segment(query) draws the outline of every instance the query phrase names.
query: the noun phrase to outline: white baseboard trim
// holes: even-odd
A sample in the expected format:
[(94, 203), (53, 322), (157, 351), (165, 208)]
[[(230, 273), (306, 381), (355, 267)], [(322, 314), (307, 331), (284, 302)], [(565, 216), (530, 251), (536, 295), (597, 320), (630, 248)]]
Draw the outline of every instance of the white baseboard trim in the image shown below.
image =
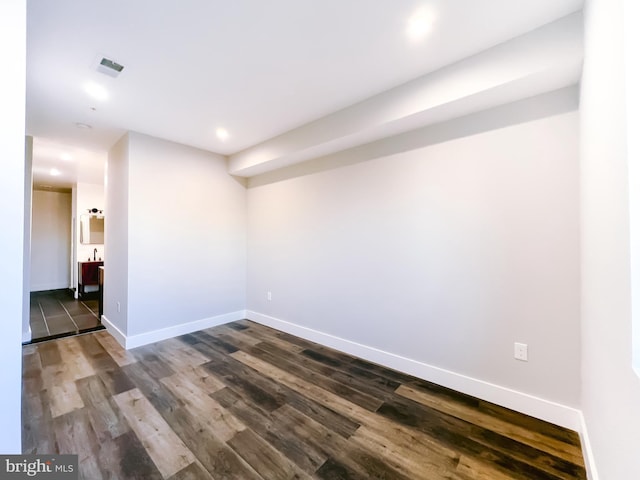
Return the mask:
[(68, 289), (67, 281), (61, 283), (59, 282), (32, 285), (30, 289), (31, 292), (37, 292), (44, 291), (53, 290)]
[(164, 340), (189, 333), (235, 321), (246, 318), (246, 311), (243, 310), (176, 325), (169, 327), (151, 331), (129, 336), (126, 335), (103, 315), (102, 321), (106, 328), (125, 349), (130, 349)]
[(587, 474), (587, 478), (590, 480), (599, 480), (592, 448), (589, 437), (587, 425), (582, 412), (580, 412), (580, 418), (581, 426), (579, 431), (583, 455), (585, 459), (585, 466)]
[(103, 314), (101, 317), (101, 322), (107, 330), (116, 340), (123, 348), (126, 348), (126, 335), (114, 324)]
[(32, 339), (32, 334), (30, 326), (29, 326), (27, 330), (22, 332), (22, 343), (29, 343)]
[(455, 390), (558, 425), (580, 432), (583, 426), (581, 412), (577, 409), (505, 387), (450, 371), (345, 339), (249, 310), (246, 318), (261, 324), (274, 328), (373, 362)]

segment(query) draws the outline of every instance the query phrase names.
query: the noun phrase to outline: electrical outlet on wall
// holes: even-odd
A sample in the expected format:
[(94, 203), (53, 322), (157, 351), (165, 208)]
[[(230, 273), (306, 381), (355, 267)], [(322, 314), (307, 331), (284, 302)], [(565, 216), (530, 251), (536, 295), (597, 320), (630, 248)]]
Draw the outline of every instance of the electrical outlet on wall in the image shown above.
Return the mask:
[(528, 361), (528, 345), (523, 343), (519, 343), (517, 341), (514, 345), (514, 358), (518, 360), (524, 361)]
[(272, 293), (273, 292), (269, 291), (267, 293), (267, 300), (270, 301), (272, 300)]

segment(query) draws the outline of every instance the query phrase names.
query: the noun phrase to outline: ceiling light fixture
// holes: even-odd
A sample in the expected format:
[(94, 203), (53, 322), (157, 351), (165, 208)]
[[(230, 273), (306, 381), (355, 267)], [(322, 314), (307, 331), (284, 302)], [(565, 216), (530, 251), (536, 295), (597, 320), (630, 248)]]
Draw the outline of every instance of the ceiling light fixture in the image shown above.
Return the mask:
[(72, 156), (68, 153), (63, 153), (60, 155), (60, 159), (64, 161), (70, 161), (72, 160)]
[(60, 176), (61, 174), (60, 170), (59, 170), (55, 168), (51, 168), (49, 173), (50, 173), (51, 176)]
[(406, 33), (411, 40), (416, 41), (423, 39), (430, 30), (433, 23), (433, 15), (424, 7), (422, 7), (411, 16), (408, 21)]
[(109, 95), (106, 89), (102, 86), (98, 84), (93, 82), (89, 82), (84, 85), (84, 89), (86, 93), (94, 99), (100, 101), (105, 101), (108, 99)]
[(220, 128), (216, 129), (216, 135), (220, 140), (224, 141), (228, 139), (229, 135), (229, 134), (227, 130), (223, 128)]

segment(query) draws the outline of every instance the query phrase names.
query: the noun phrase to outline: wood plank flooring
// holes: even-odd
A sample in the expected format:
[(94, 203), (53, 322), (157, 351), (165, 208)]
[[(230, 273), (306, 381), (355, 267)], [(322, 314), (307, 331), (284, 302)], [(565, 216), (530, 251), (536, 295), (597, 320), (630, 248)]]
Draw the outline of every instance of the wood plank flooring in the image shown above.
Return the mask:
[(427, 480), (586, 479), (579, 439), (576, 433), (245, 320), (124, 352), (106, 330), (23, 347), (23, 453), (78, 453), (81, 477), (88, 480), (111, 479), (166, 479), (177, 480), (218, 479), (252, 480), (309, 479), (339, 480)]

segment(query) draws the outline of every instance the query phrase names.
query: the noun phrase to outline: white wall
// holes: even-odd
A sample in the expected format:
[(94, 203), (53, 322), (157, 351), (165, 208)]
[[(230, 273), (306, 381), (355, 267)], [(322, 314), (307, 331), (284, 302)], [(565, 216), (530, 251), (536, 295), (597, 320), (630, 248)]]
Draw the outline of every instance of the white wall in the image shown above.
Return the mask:
[(71, 193), (63, 193), (50, 191), (34, 190), (32, 200), (31, 268), (31, 291), (38, 291), (69, 288), (71, 246)]
[[(275, 318), (425, 364), (571, 407), (579, 406), (579, 269), (577, 92), (574, 87), (422, 130), (416, 134), (382, 141), (371, 152), (372, 160), (359, 159), (361, 148), (341, 155), (344, 167), (325, 170), (311, 163), (305, 171), (251, 179), (249, 192), (248, 309), (262, 319)], [(513, 360), (514, 341), (529, 344), (530, 362)], [(420, 135), (426, 148), (414, 145)], [(336, 159), (329, 157), (321, 161), (330, 164)]]
[[(625, 116), (623, 18), (622, 1), (600, 0), (587, 0), (585, 14), (585, 57), (581, 94), (581, 155), (582, 295), (582, 406), (593, 455), (600, 479), (609, 480), (640, 478), (640, 381), (632, 369), (632, 342), (628, 182), (628, 164), (625, 146)], [(637, 58), (636, 45), (629, 45), (628, 58)]]
[(23, 232), (24, 236), (23, 261), (23, 301), (22, 324), (22, 339), (23, 343), (31, 341), (30, 314), (30, 281), (31, 259), (31, 229), (32, 207), (33, 173), (33, 136), (26, 136), (25, 141), (25, 165), (24, 188), (24, 228)]
[[(195, 322), (203, 322), (230, 314), (241, 319), (245, 304), (246, 280), (246, 192), (244, 184), (227, 174), (225, 157), (130, 131), (127, 144), (128, 245), (127, 278), (108, 276), (105, 280), (105, 294), (108, 288), (106, 282), (128, 281), (127, 298), (118, 298), (109, 294), (109, 302), (127, 303), (127, 321), (125, 335), (143, 343), (159, 330), (177, 328)], [(105, 264), (105, 274), (111, 267), (111, 261), (119, 255), (112, 251), (110, 242), (113, 223), (122, 223), (111, 207), (111, 196), (116, 187), (112, 183), (112, 167), (110, 158), (107, 189), (107, 256)], [(111, 304), (104, 312), (109, 321), (114, 308)], [(120, 276), (126, 272), (121, 267)]]
[(3, 0), (0, 4), (0, 57), (8, 62), (2, 73), (2, 87), (0, 91), (0, 145), (3, 170), (0, 176), (0, 223), (4, 232), (0, 235), (0, 304), (2, 311), (2, 334), (0, 338), (0, 390), (0, 452), (7, 454), (21, 453), (21, 346), (21, 325), (23, 305), (24, 199), (25, 169), (25, 103), (26, 31), (26, 0)]
[(103, 304), (104, 313), (116, 330), (126, 334), (127, 330), (128, 310), (128, 291), (129, 279), (128, 272), (129, 250), (129, 172), (128, 168), (129, 142), (129, 135), (125, 134), (109, 151), (105, 183), (105, 206), (108, 213), (105, 217), (105, 250), (110, 253), (109, 259), (105, 257)]
[(630, 236), (632, 313), (633, 329), (633, 356), (635, 373), (640, 376), (640, 139), (636, 133), (640, 128), (640, 93), (637, 87), (640, 83), (640, 57), (634, 54), (635, 46), (640, 44), (640, 30), (636, 29), (637, 22), (640, 17), (640, 4), (634, 0), (624, 0), (625, 87), (625, 98), (627, 159), (629, 168), (629, 198)]

